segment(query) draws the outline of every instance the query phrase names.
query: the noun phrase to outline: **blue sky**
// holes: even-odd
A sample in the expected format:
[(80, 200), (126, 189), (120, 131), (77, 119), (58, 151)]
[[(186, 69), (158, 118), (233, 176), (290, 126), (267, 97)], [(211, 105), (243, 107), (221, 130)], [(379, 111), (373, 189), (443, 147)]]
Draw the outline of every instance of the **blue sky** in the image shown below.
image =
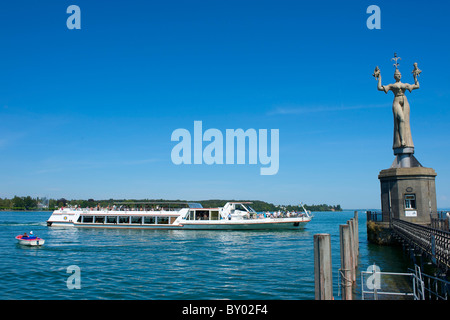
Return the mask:
[[(317, 203), (341, 204), (344, 208), (380, 208), (379, 170), (388, 168), (394, 159), (392, 148), (393, 121), (391, 108), (394, 95), (377, 91), (373, 70), (378, 64), (385, 84), (394, 82), (391, 58), (398, 52), (404, 82), (412, 83), (412, 63), (417, 62), (423, 71), (419, 79), (422, 88), (407, 94), (411, 107), (411, 124), (416, 158), (426, 167), (435, 168), (438, 207), (450, 207), (450, 133), (448, 129), (450, 89), (448, 2), (433, 1), (215, 1), (10, 1), (0, 5), (0, 173), (0, 197), (30, 196), (64, 197), (68, 199), (155, 198), (201, 200), (206, 199), (258, 199), (278, 204)], [(279, 172), (272, 176), (260, 176), (260, 165), (174, 165), (169, 155), (176, 143), (169, 139), (176, 128), (192, 130), (195, 120), (202, 121), (204, 129), (280, 129)], [(81, 30), (68, 30), (66, 8), (73, 3), (81, 8)], [(366, 8), (373, 3), (381, 8), (381, 30), (368, 30)]]

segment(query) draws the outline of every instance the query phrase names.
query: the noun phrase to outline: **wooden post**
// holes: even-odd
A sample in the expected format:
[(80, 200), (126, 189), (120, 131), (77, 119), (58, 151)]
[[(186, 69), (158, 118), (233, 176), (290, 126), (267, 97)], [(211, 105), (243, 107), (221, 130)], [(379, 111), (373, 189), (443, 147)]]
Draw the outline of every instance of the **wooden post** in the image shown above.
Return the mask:
[[(355, 236), (356, 252), (356, 256), (359, 257), (359, 226), (358, 215), (358, 211), (354, 211), (355, 230)], [(356, 265), (357, 267), (357, 262)]]
[(352, 218), (351, 221), (352, 221), (353, 235), (353, 242), (354, 248), (353, 246), (354, 254), (354, 266), (356, 269), (357, 264), (358, 250), (358, 243), (357, 228), (357, 224), (355, 218)]
[(332, 300), (333, 298), (332, 274), (331, 245), (330, 234), (314, 234), (314, 263), (315, 285), (315, 300)]
[(350, 232), (350, 228), (348, 224), (344, 224), (339, 226), (340, 234), (340, 243), (341, 265), (341, 278), (342, 296), (342, 300), (352, 300), (352, 286), (353, 282), (352, 275), (352, 271), (353, 267), (351, 253)]
[(356, 280), (355, 263), (356, 265), (355, 247), (354, 228), (353, 219), (351, 219), (346, 223), (349, 225), (350, 241), (350, 245), (351, 265), (351, 278), (354, 283)]

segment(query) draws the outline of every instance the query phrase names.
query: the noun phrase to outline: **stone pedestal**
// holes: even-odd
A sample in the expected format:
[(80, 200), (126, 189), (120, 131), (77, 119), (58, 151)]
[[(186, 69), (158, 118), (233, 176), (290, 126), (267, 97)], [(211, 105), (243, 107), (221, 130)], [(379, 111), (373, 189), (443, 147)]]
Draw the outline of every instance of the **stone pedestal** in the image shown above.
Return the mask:
[(414, 147), (403, 147), (401, 148), (394, 148), (394, 154), (396, 157), (391, 167), (391, 168), (396, 167), (414, 167), (421, 166), (421, 165), (413, 155), (414, 153)]
[[(427, 225), (431, 223), (430, 219), (430, 215), (436, 216), (437, 212), (435, 181), (436, 174), (433, 168), (417, 167), (395, 167), (393, 163), (393, 167), (380, 171), (378, 178), (379, 178), (381, 186), (381, 202), (383, 218), (383, 222), (390, 222), (392, 218), (395, 218), (419, 224)], [(412, 153), (407, 161), (411, 161)]]

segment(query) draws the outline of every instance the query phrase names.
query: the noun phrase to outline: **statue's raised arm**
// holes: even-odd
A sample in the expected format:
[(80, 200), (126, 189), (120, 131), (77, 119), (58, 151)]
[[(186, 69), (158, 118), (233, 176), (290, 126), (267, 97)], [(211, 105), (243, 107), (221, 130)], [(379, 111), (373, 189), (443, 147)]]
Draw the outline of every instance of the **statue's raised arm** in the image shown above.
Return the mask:
[(418, 80), (418, 77), (422, 71), (419, 69), (417, 63), (414, 63), (413, 66), (414, 68), (412, 72), (414, 79), (414, 85), (406, 84), (408, 85), (407, 89), (408, 89), (410, 93), (412, 90), (419, 89), (420, 87)]
[(373, 75), (378, 81), (377, 89), (380, 91), (384, 91), (386, 94), (390, 89), (390, 85), (386, 86), (383, 86), (382, 83), (381, 72), (378, 66), (377, 65), (374, 71)]

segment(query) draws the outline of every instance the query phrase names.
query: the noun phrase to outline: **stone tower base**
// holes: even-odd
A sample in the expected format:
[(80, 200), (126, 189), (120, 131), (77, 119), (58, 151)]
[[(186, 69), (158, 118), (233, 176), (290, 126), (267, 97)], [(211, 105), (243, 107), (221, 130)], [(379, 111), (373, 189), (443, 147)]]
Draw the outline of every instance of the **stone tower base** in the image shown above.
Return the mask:
[(436, 174), (433, 168), (417, 167), (405, 167), (387, 169), (380, 171), (378, 178), (379, 178), (381, 186), (381, 199), (383, 222), (389, 222), (393, 218), (407, 221), (418, 224), (429, 225), (431, 222), (430, 215), (436, 216), (437, 212), (435, 181)]

